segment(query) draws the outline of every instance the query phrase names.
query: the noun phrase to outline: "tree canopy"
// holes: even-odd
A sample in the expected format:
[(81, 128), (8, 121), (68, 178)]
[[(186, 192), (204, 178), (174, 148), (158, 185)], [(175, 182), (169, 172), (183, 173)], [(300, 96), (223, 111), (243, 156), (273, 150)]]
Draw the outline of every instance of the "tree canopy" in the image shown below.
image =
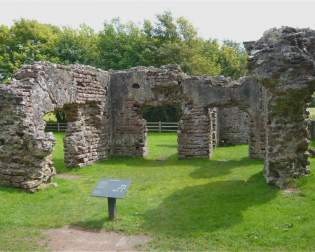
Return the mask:
[(65, 27), (58, 27), (53, 25), (40, 23), (34, 20), (23, 19), (15, 21), (11, 27), (0, 25), (0, 82), (10, 81), (11, 74), (25, 64), (41, 60), (47, 60), (55, 63), (70, 64), (77, 63), (90, 65), (104, 69), (123, 69), (136, 66), (159, 66), (172, 63), (179, 64), (186, 73), (193, 74), (223, 75), (237, 78), (245, 74), (246, 53), (241, 45), (231, 41), (220, 42), (214, 39), (204, 39), (199, 37), (196, 28), (186, 19), (182, 17), (176, 18), (169, 12), (165, 12), (156, 16), (155, 23), (145, 19), (141, 26), (131, 22), (122, 23), (118, 17), (104, 24), (102, 31), (96, 32), (85, 24), (76, 29)]

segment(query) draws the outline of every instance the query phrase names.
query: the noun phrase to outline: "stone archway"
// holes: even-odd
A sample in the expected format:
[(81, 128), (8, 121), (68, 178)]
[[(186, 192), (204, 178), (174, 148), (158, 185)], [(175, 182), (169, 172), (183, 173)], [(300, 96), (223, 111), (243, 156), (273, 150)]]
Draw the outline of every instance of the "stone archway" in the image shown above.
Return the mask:
[(217, 126), (217, 107), (229, 108), (234, 106), (249, 114), (251, 119), (250, 149), (249, 153), (251, 158), (263, 158), (265, 145), (264, 136), (264, 120), (260, 120), (264, 114), (263, 105), (265, 100), (261, 99), (262, 92), (258, 84), (249, 78), (244, 78), (239, 81), (232, 81), (231, 79), (222, 77), (188, 76), (183, 73), (175, 66), (170, 65), (160, 68), (146, 67), (138, 67), (123, 71), (116, 71), (111, 74), (112, 120), (113, 118), (112, 154), (126, 156), (144, 156), (146, 152), (146, 124), (140, 113), (141, 107), (147, 105), (155, 106), (181, 104), (183, 114), (179, 124), (178, 137), (178, 154), (180, 159), (196, 157), (207, 158), (211, 157), (212, 151), (217, 142), (216, 130)]
[(67, 115), (68, 121), (68, 127), (65, 137), (65, 162), (67, 166), (83, 166), (100, 159), (107, 158), (109, 146), (105, 128), (109, 126), (108, 107), (106, 95), (110, 76), (105, 72), (93, 68), (76, 65), (66, 67), (47, 63), (36, 63), (36, 64), (24, 67), (14, 75), (15, 81), (10, 85), (0, 89), (0, 126), (1, 130), (0, 135), (0, 183), (23, 188), (30, 191), (36, 190), (41, 184), (49, 182), (55, 171), (51, 158), (54, 142), (53, 134), (45, 132), (45, 123), (43, 119), (44, 114), (59, 109), (63, 109)]
[[(249, 151), (249, 157), (263, 159), (265, 152), (265, 122), (264, 118), (265, 114), (264, 105), (263, 91), (258, 83), (249, 78), (242, 78), (237, 81), (232, 80), (228, 78), (220, 77), (195, 76), (186, 78), (182, 84), (183, 93), (186, 111), (191, 111), (186, 114), (191, 117), (191, 130), (187, 131), (186, 138), (188, 139), (184, 146), (191, 149), (196, 148), (192, 151), (197, 153), (202, 144), (204, 151), (208, 145), (208, 153), (204, 154), (204, 157), (211, 156), (212, 148), (215, 143), (216, 137), (210, 137), (217, 123), (216, 113), (211, 113), (212, 117), (207, 116), (209, 109), (216, 111), (222, 108), (227, 108), (236, 107), (241, 111), (248, 113), (250, 118)], [(189, 142), (189, 139), (195, 138), (194, 135), (197, 136), (195, 141)], [(192, 111), (198, 111), (198, 113), (192, 113)], [(189, 120), (186, 123), (189, 128)], [(199, 122), (204, 118), (202, 123)], [(208, 126), (203, 127), (204, 124)], [(192, 116), (195, 114), (195, 118)]]
[[(190, 76), (185, 75), (177, 66), (170, 65), (159, 68), (149, 67), (138, 67), (123, 71), (106, 72), (89, 67), (76, 65), (69, 67), (44, 63), (38, 63), (22, 68), (15, 76), (16, 80), (8, 87), (2, 88), (0, 94), (2, 98), (0, 107), (3, 112), (0, 119), (0, 124), (3, 129), (0, 139), (0, 175), (2, 183), (24, 188), (28, 190), (35, 190), (40, 184), (48, 182), (55, 172), (51, 160), (51, 154), (54, 141), (52, 135), (44, 132), (45, 124), (42, 117), (45, 113), (59, 109), (63, 109), (67, 115), (68, 125), (64, 141), (66, 166), (84, 166), (92, 163), (97, 160), (106, 158), (110, 155), (135, 156), (142, 156), (146, 154), (146, 125), (140, 111), (141, 107), (148, 105), (155, 106), (180, 104), (183, 111), (178, 133), (178, 158), (210, 157), (217, 142), (216, 130), (217, 124), (217, 107), (227, 107), (236, 106), (245, 111), (249, 111), (260, 119), (262, 109), (257, 104), (257, 100), (261, 95), (259, 86), (249, 78), (245, 78), (239, 81), (235, 81), (222, 77)], [(252, 153), (258, 153), (261, 157), (263, 153), (256, 150), (266, 142), (261, 139), (262, 144), (258, 144), (261, 133), (251, 135), (255, 141), (250, 142)], [(251, 127), (261, 129), (264, 124), (255, 120)], [(12, 118), (4, 115), (12, 113)]]
[(142, 118), (141, 108), (145, 106), (182, 105), (182, 99), (181, 82), (186, 75), (175, 65), (168, 65), (160, 68), (148, 67), (137, 67), (122, 71), (116, 71), (111, 74), (111, 87), (112, 107), (113, 131), (111, 152), (113, 155), (128, 156), (144, 156), (147, 152), (147, 136), (146, 121)]

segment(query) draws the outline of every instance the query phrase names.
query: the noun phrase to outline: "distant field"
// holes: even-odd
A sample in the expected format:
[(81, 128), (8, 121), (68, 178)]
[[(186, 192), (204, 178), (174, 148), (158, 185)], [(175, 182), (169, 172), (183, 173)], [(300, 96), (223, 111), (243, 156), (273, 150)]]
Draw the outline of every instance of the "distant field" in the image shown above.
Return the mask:
[[(315, 178), (313, 174), (298, 181), (299, 189), (298, 193), (288, 195), (266, 184), (262, 174), (263, 162), (247, 158), (247, 145), (217, 148), (212, 160), (177, 160), (177, 149), (176, 134), (165, 134), (149, 134), (150, 154), (145, 158), (115, 158), (80, 169), (66, 169), (63, 164), (62, 134), (56, 134), (57, 142), (54, 153), (54, 160), (58, 173), (79, 175), (80, 179), (72, 180), (57, 178), (53, 180), (58, 183), (58, 187), (32, 194), (15, 189), (0, 187), (0, 251), (24, 251), (45, 250), (45, 237), (41, 232), (46, 229), (68, 225), (95, 230), (111, 230), (128, 234), (146, 234), (153, 238), (144, 250), (174, 251), (188, 250), (193, 251), (309, 251), (314, 250), (315, 238)], [(118, 219), (110, 223), (106, 217), (107, 200), (90, 197), (90, 192), (98, 180), (105, 177), (112, 178), (131, 178), (132, 184), (126, 198), (118, 201)], [(314, 171), (315, 159), (311, 159), (312, 170)]]

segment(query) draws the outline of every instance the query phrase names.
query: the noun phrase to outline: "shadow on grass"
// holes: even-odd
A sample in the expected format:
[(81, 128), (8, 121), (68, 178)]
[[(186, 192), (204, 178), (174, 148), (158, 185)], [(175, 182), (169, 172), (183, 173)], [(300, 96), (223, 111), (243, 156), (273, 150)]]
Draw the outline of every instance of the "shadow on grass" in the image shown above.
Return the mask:
[(240, 168), (244, 168), (245, 170), (247, 166), (257, 165), (261, 164), (261, 168), (263, 169), (263, 162), (259, 160), (254, 160), (247, 157), (245, 157), (239, 160), (228, 160), (224, 161), (218, 160), (208, 160), (206, 164), (200, 166), (200, 168), (193, 171), (190, 175), (193, 178), (210, 178), (227, 174), (228, 173), (233, 169)]
[(1, 185), (0, 183), (0, 192), (3, 193), (1, 192), (10, 193), (25, 193), (25, 191), (24, 190), (20, 188), (16, 188), (5, 185)]
[(277, 190), (265, 184), (261, 171), (246, 181), (236, 180), (219, 181), (202, 185), (187, 187), (174, 193), (168, 197), (155, 209), (147, 211), (144, 216), (145, 221), (143, 228), (149, 231), (174, 236), (188, 236), (195, 232), (212, 232), (218, 229), (225, 229), (242, 222), (242, 212), (250, 207), (266, 203), (276, 196)]
[[(191, 159), (179, 160), (177, 154), (173, 154), (164, 159), (149, 159), (138, 157), (122, 157), (114, 156), (109, 159), (95, 162), (99, 164), (110, 165), (117, 165), (122, 164), (132, 168), (146, 167), (149, 168), (159, 167), (160, 168), (174, 166), (187, 166), (197, 168), (191, 175), (191, 177), (196, 178), (206, 178), (220, 176), (227, 174), (233, 169), (243, 167), (245, 168), (252, 165), (258, 164), (262, 164), (262, 162), (257, 160), (252, 160), (248, 158), (244, 158), (239, 160), (231, 160), (223, 161), (219, 160), (197, 159)], [(82, 169), (78, 167), (72, 168), (66, 168), (63, 163), (63, 159), (54, 159), (54, 163), (58, 174), (73, 172)], [(84, 168), (88, 170), (88, 166)]]
[[(71, 172), (80, 170), (80, 167), (65, 167), (64, 163), (64, 159), (62, 158), (53, 158), (53, 162), (54, 166), (56, 169), (57, 174), (59, 174)], [(88, 167), (87, 165), (86, 167)]]
[(178, 148), (178, 144), (157, 144), (154, 146), (159, 147), (168, 148), (177, 149)]
[(211, 178), (225, 175), (231, 172), (232, 169), (242, 168), (246, 169), (248, 166), (259, 165), (261, 164), (261, 168), (263, 169), (263, 162), (259, 160), (252, 160), (247, 157), (237, 160), (228, 160), (224, 161), (220, 160), (199, 159), (190, 159), (178, 160), (177, 154), (168, 156), (165, 160), (154, 159), (136, 158), (128, 158), (114, 157), (110, 160), (100, 161), (109, 164), (123, 164), (131, 168), (131, 169), (137, 167), (154, 168), (156, 167), (161, 168), (165, 167), (167, 169), (173, 166), (179, 167), (181, 166), (185, 167), (185, 166), (189, 167), (193, 169), (193, 172), (189, 175), (193, 178)]
[(81, 221), (74, 223), (71, 224), (70, 227), (75, 228), (79, 228), (91, 231), (98, 231), (102, 230), (104, 223), (109, 220), (108, 219), (107, 217), (102, 217), (102, 218), (84, 221)]

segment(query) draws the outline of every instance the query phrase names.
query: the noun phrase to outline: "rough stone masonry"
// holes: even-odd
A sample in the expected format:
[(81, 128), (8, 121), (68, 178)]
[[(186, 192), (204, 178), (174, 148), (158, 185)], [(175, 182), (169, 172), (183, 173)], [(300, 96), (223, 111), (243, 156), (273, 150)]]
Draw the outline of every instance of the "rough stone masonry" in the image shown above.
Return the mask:
[[(215, 145), (226, 138), (225, 142), (236, 143), (249, 141), (249, 157), (265, 159), (264, 171), (267, 182), (283, 188), (288, 186), (294, 178), (307, 174), (308, 139), (306, 107), (315, 88), (315, 32), (307, 29), (284, 28), (268, 30), (259, 41), (245, 43), (249, 56), (249, 74), (236, 81), (225, 77), (195, 76), (188, 76), (175, 65), (169, 65), (158, 68), (150, 67), (137, 67), (121, 71), (105, 71), (88, 66), (76, 65), (64, 66), (41, 62), (25, 66), (15, 74), (14, 79), (10, 85), (0, 87), (0, 184), (23, 188), (29, 191), (35, 191), (42, 185), (50, 181), (55, 172), (51, 157), (54, 141), (53, 134), (45, 132), (45, 123), (42, 117), (48, 112), (61, 110), (65, 112), (68, 124), (64, 139), (65, 163), (67, 167), (88, 165), (98, 160), (106, 159), (113, 155), (132, 156), (143, 156), (147, 153), (146, 130), (146, 123), (141, 114), (142, 106), (179, 105), (182, 109), (182, 117), (179, 123), (178, 138), (178, 158), (209, 158)], [(231, 120), (224, 118), (229, 114), (227, 110), (235, 112)], [(243, 119), (244, 115), (249, 118), (246, 125)], [(233, 134), (223, 133), (224, 128)]]
[(265, 90), (266, 132), (265, 176), (268, 183), (276, 184), (280, 187), (286, 187), (291, 183), (292, 179), (309, 173), (307, 166), (309, 153), (308, 154), (309, 134), (307, 128), (307, 122), (308, 114), (306, 110), (307, 107), (315, 88), (315, 31), (308, 29), (297, 29), (289, 27), (283, 27), (279, 29), (272, 29), (266, 32), (261, 39), (255, 42), (250, 42), (246, 44), (247, 49), (249, 53), (249, 73)]
[(15, 79), (10, 85), (1, 87), (0, 94), (0, 183), (33, 191), (37, 189), (41, 184), (49, 182), (55, 171), (51, 158), (54, 141), (53, 134), (45, 132), (45, 123), (42, 117), (48, 112), (63, 109), (67, 115), (68, 125), (64, 140), (65, 154), (65, 165), (70, 166), (83, 166), (108, 157), (109, 147), (108, 143), (110, 122), (109, 101), (107, 97), (109, 81), (109, 73), (86, 66), (63, 66), (46, 63), (36, 63), (36, 64), (24, 67), (15, 74)]

